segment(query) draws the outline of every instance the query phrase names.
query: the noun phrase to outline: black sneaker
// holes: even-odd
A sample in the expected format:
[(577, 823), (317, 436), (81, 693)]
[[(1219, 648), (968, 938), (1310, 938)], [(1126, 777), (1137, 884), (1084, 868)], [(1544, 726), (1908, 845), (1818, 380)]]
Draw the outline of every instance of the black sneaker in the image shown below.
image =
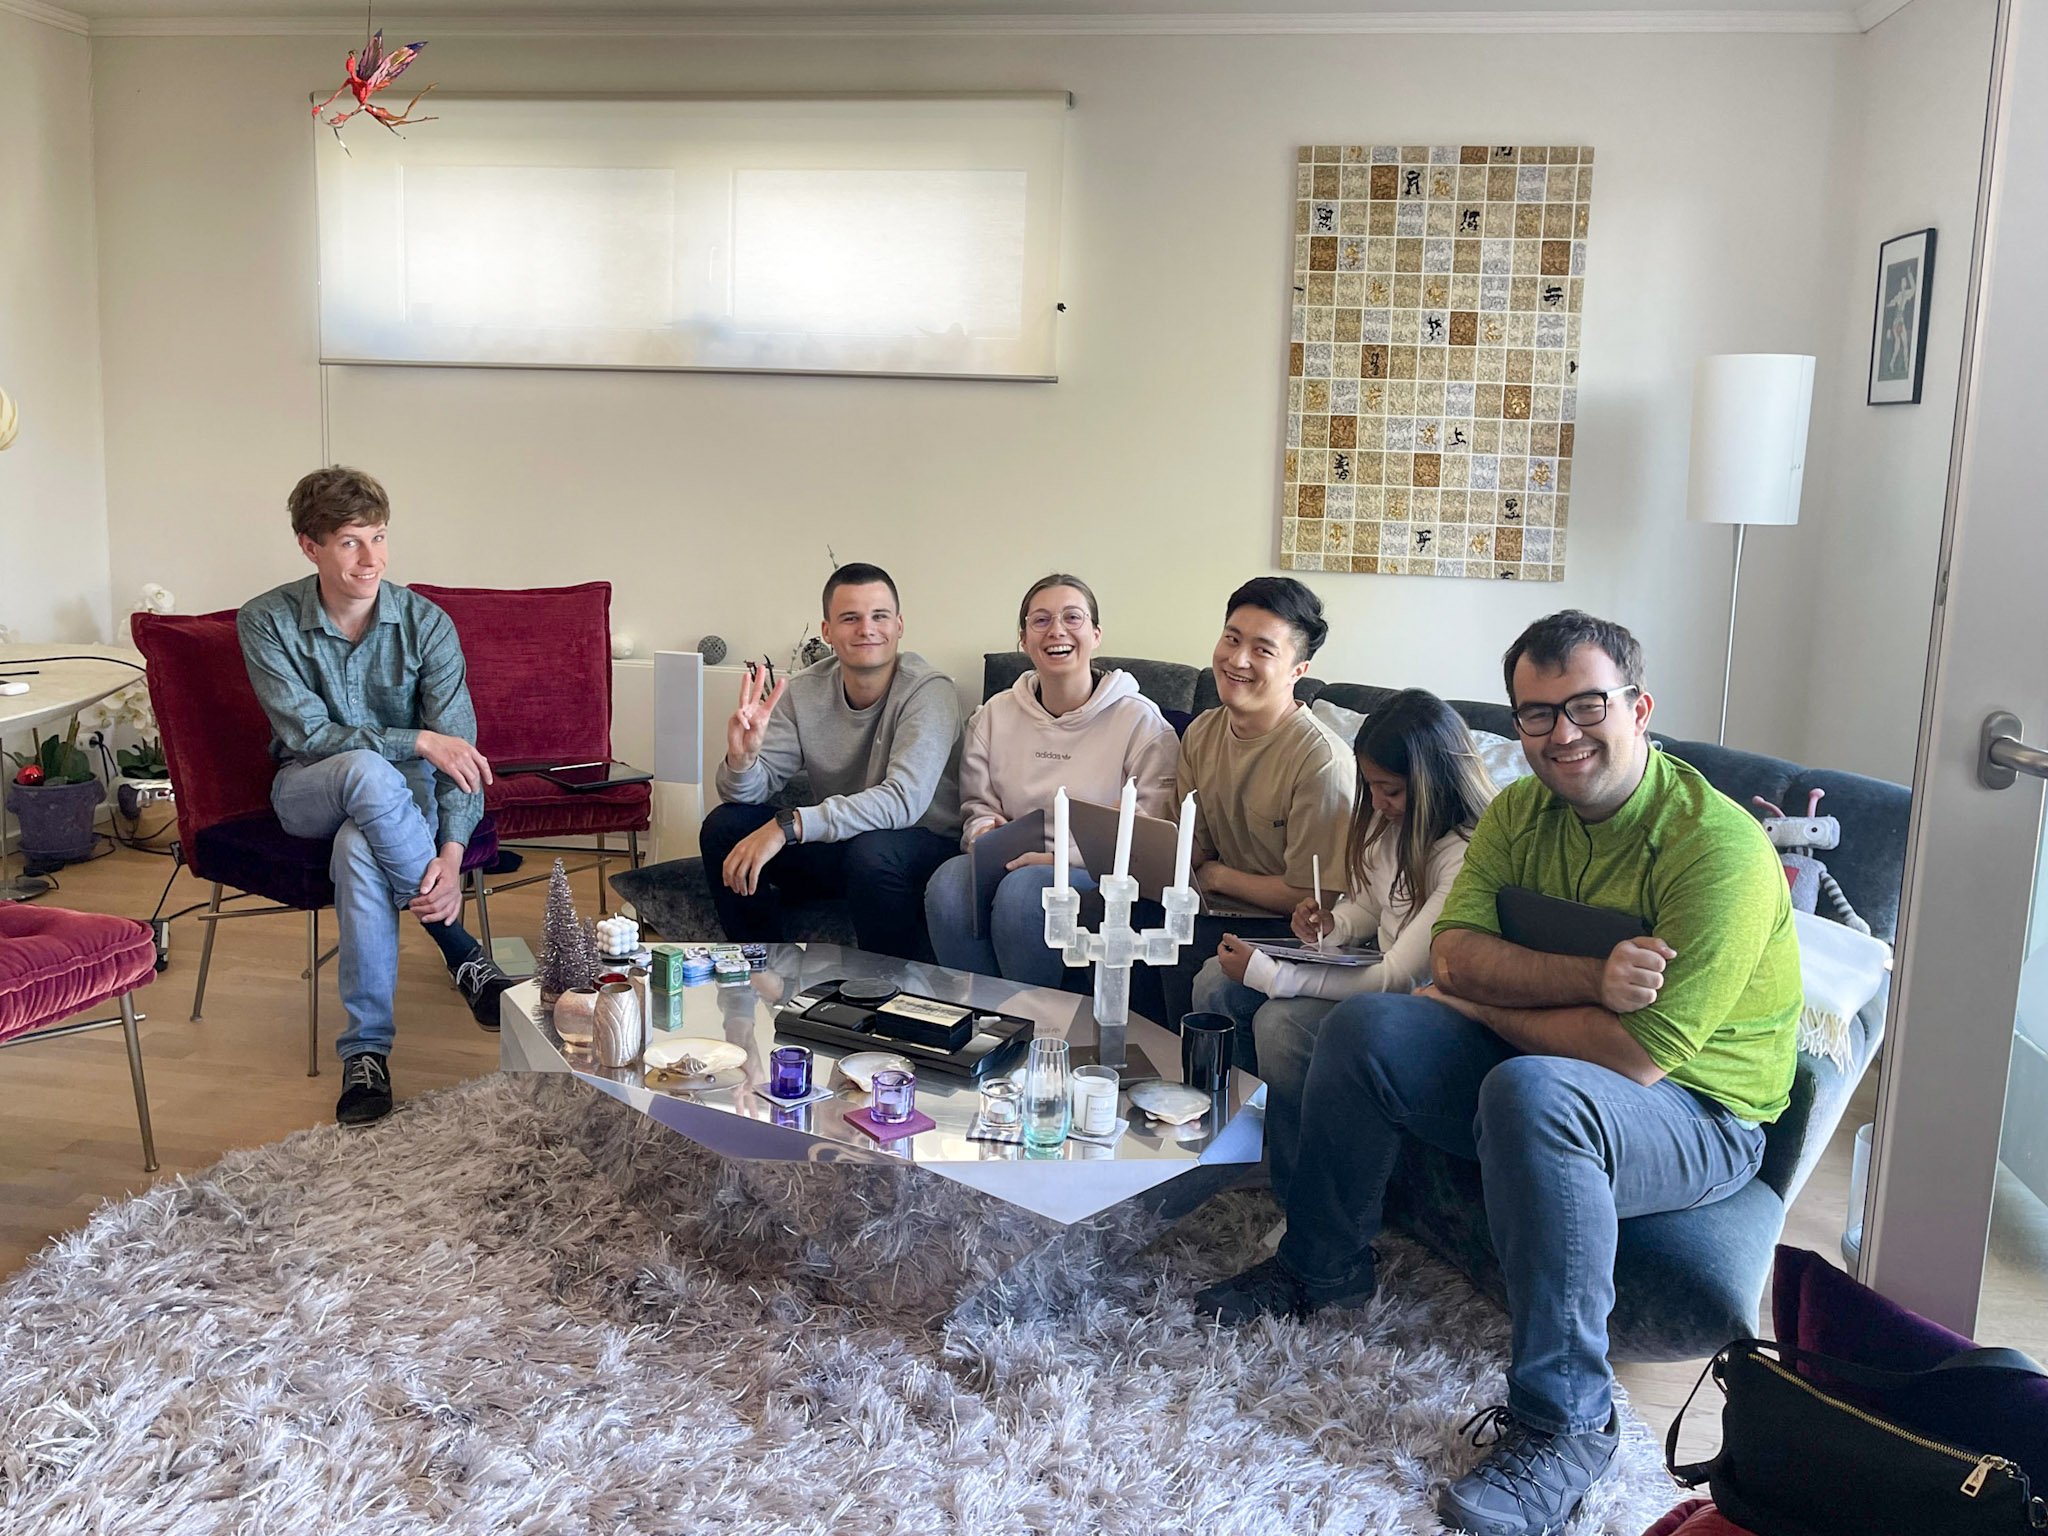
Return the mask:
[(497, 1032), (500, 1027), (499, 998), (514, 983), (480, 947), (469, 957), (451, 969), (451, 975), (470, 1006), (474, 1018), (486, 1031)]
[(1275, 1255), (1228, 1279), (1217, 1283), (1198, 1293), (1191, 1304), (1198, 1315), (1212, 1316), (1220, 1325), (1236, 1326), (1267, 1315), (1299, 1319), (1325, 1307), (1361, 1305), (1370, 1299), (1374, 1290), (1369, 1260), (1364, 1285), (1328, 1295), (1316, 1294)]
[(1502, 1405), (1478, 1413), (1460, 1429), (1477, 1445), (1492, 1444), (1488, 1456), (1471, 1472), (1449, 1485), (1439, 1497), (1437, 1509), (1447, 1529), (1475, 1536), (1554, 1536), (1563, 1530), (1593, 1484), (1604, 1474), (1619, 1448), (1618, 1411), (1604, 1430), (1572, 1434), (1542, 1432), (1523, 1423)]
[(347, 1058), (344, 1063), (343, 1090), (337, 1103), (336, 1118), (340, 1124), (354, 1126), (370, 1124), (388, 1115), (394, 1106), (387, 1057), (382, 1054), (367, 1052)]

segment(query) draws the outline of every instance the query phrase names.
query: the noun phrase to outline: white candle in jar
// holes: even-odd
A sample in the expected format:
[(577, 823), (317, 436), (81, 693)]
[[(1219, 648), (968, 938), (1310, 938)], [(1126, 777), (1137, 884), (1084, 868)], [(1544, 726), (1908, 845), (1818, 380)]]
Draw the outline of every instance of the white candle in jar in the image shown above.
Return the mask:
[(1115, 1126), (1118, 1089), (1117, 1075), (1114, 1069), (1094, 1066), (1077, 1069), (1070, 1081), (1071, 1109), (1074, 1130), (1086, 1135), (1106, 1136)]

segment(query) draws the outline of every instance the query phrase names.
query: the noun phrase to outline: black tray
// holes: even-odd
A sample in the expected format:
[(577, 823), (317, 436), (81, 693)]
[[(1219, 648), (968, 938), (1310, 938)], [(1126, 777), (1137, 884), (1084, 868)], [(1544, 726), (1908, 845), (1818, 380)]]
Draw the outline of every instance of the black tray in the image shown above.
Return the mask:
[[(1036, 1029), (1031, 1019), (971, 1008), (963, 1030), (950, 1034), (840, 999), (837, 979), (816, 983), (775, 1007), (774, 1018), (776, 1034), (849, 1050), (890, 1050), (902, 1055), (922, 1071), (973, 1079), (1006, 1071), (1020, 1062)], [(964, 1004), (902, 992), (896, 1000), (924, 1001), (948, 1009), (965, 1008)], [(959, 1044), (942, 1043), (949, 1039), (959, 1039)]]

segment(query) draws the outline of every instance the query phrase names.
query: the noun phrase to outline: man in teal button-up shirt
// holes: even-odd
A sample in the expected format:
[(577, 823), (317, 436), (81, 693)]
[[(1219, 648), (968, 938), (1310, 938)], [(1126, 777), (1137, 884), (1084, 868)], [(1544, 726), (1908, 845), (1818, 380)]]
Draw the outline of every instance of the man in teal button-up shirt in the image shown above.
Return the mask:
[(381, 485), (360, 471), (336, 467), (305, 476), (289, 498), (293, 529), (316, 574), (258, 596), (238, 611), (237, 628), (252, 684), (274, 730), (272, 807), (292, 835), (333, 839), (330, 869), (336, 889), (339, 986), (348, 1024), (336, 1044), (345, 1068), (337, 1119), (355, 1125), (380, 1118), (392, 1108), (388, 1058), (395, 1033), (393, 1011), (401, 906), (411, 910), (440, 948), (480, 1023), (494, 1028), (506, 979), (459, 923), (462, 854), (482, 814), (482, 788), (492, 781), (489, 764), (474, 745), (476, 727), (459, 640), (448, 614), (424, 598), (384, 580), (389, 504)]

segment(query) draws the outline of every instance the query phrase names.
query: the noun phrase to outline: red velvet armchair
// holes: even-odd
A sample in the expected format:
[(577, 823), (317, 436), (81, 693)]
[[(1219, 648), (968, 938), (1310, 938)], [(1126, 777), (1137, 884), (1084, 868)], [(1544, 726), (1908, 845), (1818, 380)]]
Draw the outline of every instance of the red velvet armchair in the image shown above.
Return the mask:
[[(479, 722), (478, 747), (493, 762), (579, 762), (611, 759), (612, 685), (608, 581), (567, 587), (528, 589), (457, 588), (415, 584), (410, 589), (444, 609), (455, 624), (467, 665), (467, 682)], [(498, 775), (484, 796), (500, 842), (548, 852), (591, 853), (593, 849), (551, 842), (562, 837), (593, 837), (602, 911), (607, 909), (608, 837), (626, 833), (628, 857), (635, 868), (641, 859), (638, 834), (651, 826), (651, 785), (644, 783), (585, 792), (569, 791), (536, 773)], [(543, 872), (487, 886), (492, 894), (547, 878)], [(482, 939), (491, 939), (486, 915)]]
[[(0, 904), (0, 1044), (10, 1045), (122, 1023), (147, 1172), (159, 1167), (154, 1143), (132, 992), (155, 979), (155, 942), (149, 927), (131, 919), (9, 902)], [(48, 1027), (74, 1013), (110, 1000), (119, 1000), (119, 1019), (80, 1021)]]
[[(199, 1021), (219, 921), (298, 910), (307, 916), (308, 1075), (319, 1075), (318, 971), (336, 951), (320, 949), (319, 913), (335, 899), (329, 868), (331, 840), (296, 838), (285, 832), (270, 806), (269, 792), (276, 766), (269, 753), (271, 729), (248, 678), (231, 609), (199, 616), (134, 614), (132, 636), (147, 665), (147, 682), (175, 791), (179, 834), (185, 864), (212, 889), (191, 1018)], [(475, 893), (483, 927), (488, 930), (482, 869), (497, 860), (496, 828), (487, 812), (464, 850), (465, 891)], [(250, 909), (232, 906), (252, 896), (274, 904)]]

